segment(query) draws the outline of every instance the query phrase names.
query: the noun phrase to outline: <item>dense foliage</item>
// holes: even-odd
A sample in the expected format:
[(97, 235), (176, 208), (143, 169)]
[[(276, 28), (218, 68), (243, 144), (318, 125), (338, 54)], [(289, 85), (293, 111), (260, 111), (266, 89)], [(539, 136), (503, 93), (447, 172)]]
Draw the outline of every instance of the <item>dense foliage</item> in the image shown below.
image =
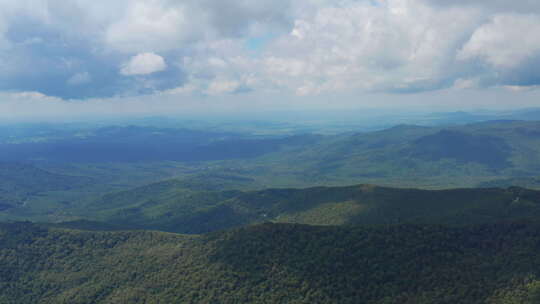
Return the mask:
[[(151, 127), (106, 127), (84, 132), (68, 130), (54, 138), (43, 138), (39, 131), (27, 139), (3, 138), (0, 160), (31, 160), (34, 164), (0, 163), (0, 219), (32, 219), (49, 223), (40, 225), (27, 222), (0, 224), (0, 303), (403, 303), (488, 303), (493, 304), (540, 303), (540, 192), (514, 186), (540, 187), (540, 122), (500, 121), (451, 127), (425, 127), (402, 125), (376, 132), (334, 135), (262, 136)], [(420, 186), (432, 190), (380, 187), (367, 184), (343, 187), (360, 181), (396, 186)], [(482, 187), (447, 190), (455, 187)]]
[[(0, 152), (0, 160), (23, 160), (33, 163), (20, 170), (21, 164), (4, 163), (0, 168), (0, 220), (62, 221), (80, 219), (80, 214), (92, 213), (92, 206), (99, 206), (103, 194), (130, 191), (134, 188), (173, 178), (183, 181), (181, 187), (190, 191), (211, 190), (257, 190), (271, 188), (300, 188), (318, 186), (339, 186), (363, 183), (383, 185), (391, 187), (407, 187), (429, 189), (443, 189), (469, 187), (518, 186), (540, 189), (537, 179), (540, 174), (540, 122), (508, 121), (493, 121), (460, 126), (428, 127), (401, 125), (374, 132), (340, 134), (331, 136), (305, 135), (288, 136), (194, 130), (183, 128), (163, 128), (135, 126), (110, 126), (101, 128), (56, 130), (43, 134), (37, 130), (30, 135), (2, 141)], [(154, 210), (151, 217), (158, 217), (161, 211)], [(204, 186), (207, 182), (213, 185), (213, 189)], [(141, 209), (134, 209), (134, 213), (139, 214)]]
[(0, 162), (0, 211), (11, 209), (24, 204), (28, 198), (42, 192), (49, 191), (68, 190), (78, 188), (93, 182), (90, 178), (57, 174), (52, 173), (38, 168), (29, 164)]
[(508, 222), (455, 228), (430, 225), (399, 225), (376, 227), (319, 227), (289, 224), (264, 224), (202, 236), (187, 236), (154, 232), (87, 232), (47, 229), (28, 223), (5, 224), (0, 226), (0, 303), (280, 303), (536, 303), (540, 290), (540, 225), (532, 222)]
[[(105, 196), (103, 200), (83, 210), (84, 214), (81, 219), (96, 222), (89, 226), (87, 222), (78, 221), (61, 224), (65, 227), (77, 228), (110, 229), (113, 223), (117, 229), (149, 229), (185, 233), (203, 233), (268, 221), (284, 223), (295, 223), (317, 225), (349, 225), (368, 224), (372, 225), (410, 223), (415, 223), (461, 225), (496, 222), (502, 220), (540, 217), (540, 192), (517, 187), (439, 190), (402, 189), (363, 185), (340, 187), (319, 187), (303, 189), (271, 189), (256, 191), (221, 191), (187, 188), (182, 181), (171, 180)], [(212, 189), (210, 183), (208, 189)]]

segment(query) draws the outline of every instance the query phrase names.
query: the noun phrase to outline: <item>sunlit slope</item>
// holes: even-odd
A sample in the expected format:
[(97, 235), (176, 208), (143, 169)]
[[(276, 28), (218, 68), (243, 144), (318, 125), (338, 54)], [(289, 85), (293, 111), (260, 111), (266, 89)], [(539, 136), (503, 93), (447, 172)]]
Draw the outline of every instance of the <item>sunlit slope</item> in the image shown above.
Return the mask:
[[(108, 195), (94, 205), (81, 212), (80, 220), (95, 221), (95, 229), (100, 229), (100, 223), (113, 224), (121, 228), (152, 229), (185, 233), (202, 233), (250, 224), (270, 221), (275, 222), (320, 225), (336, 225), (420, 223), (463, 225), (475, 223), (487, 223), (503, 220), (540, 217), (540, 192), (517, 187), (507, 188), (486, 188), (439, 190), (427, 190), (392, 188), (369, 185), (360, 185), (344, 187), (318, 187), (302, 189), (270, 189), (258, 191), (238, 191), (234, 190), (222, 191), (196, 190), (185, 188), (183, 182), (174, 180), (146, 186), (132, 190)], [(81, 222), (63, 223), (69, 227), (80, 227)], [(93, 226), (85, 223), (83, 227), (88, 228)]]
[(0, 302), (8, 304), (43, 303), (387, 303), (537, 303), (540, 283), (539, 226), (529, 221), (453, 228), (430, 225), (399, 225), (374, 228), (352, 227), (320, 227), (286, 224), (265, 224), (201, 236), (190, 236), (151, 232), (86, 232), (40, 228), (36, 225), (20, 223), (0, 226)]

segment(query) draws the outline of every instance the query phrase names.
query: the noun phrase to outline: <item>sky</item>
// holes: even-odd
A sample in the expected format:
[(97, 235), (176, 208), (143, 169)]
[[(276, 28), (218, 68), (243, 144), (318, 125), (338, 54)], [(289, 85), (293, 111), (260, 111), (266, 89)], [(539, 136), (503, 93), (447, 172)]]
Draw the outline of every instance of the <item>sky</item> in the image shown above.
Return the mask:
[(466, 109), (508, 109), (540, 106), (540, 0), (472, 0), (180, 0), (0, 0), (0, 119), (25, 119), (127, 115), (250, 113), (264, 111), (376, 108), (392, 110), (405, 109), (461, 110)]

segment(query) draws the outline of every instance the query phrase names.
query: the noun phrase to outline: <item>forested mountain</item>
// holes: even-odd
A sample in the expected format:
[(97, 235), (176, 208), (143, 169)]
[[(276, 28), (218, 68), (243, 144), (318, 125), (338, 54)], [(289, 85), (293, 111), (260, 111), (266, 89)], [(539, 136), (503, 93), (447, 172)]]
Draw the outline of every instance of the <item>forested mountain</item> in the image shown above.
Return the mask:
[[(519, 186), (538, 189), (540, 172), (540, 122), (493, 121), (460, 126), (428, 127), (401, 125), (382, 131), (330, 136), (303, 135), (284, 137), (263, 137), (182, 129), (131, 126), (98, 128), (86, 131), (67, 130), (56, 139), (30, 137), (17, 143), (4, 143), (8, 145), (48, 145), (56, 150), (42, 154), (46, 159), (24, 163), (5, 162), (0, 166), (4, 177), (0, 185), (0, 219), (7, 220), (69, 221), (78, 219), (126, 224), (130, 227), (150, 227), (169, 231), (200, 232), (228, 227), (229, 219), (235, 217), (236, 225), (246, 222), (295, 218), (297, 222), (317, 223), (305, 220), (308, 208), (302, 214), (282, 213), (265, 209), (259, 213), (239, 206), (246, 203), (236, 201), (238, 195), (230, 190), (250, 190), (304, 188), (316, 186), (338, 186), (365, 183), (396, 187), (443, 189), (474, 187), (502, 187)], [(324, 214), (357, 213), (362, 205), (330, 199), (319, 207), (309, 209), (314, 218), (317, 212)], [(182, 158), (184, 152), (191, 157), (190, 161), (168, 161), (164, 153)], [(24, 157), (25, 151), (12, 147), (13, 154)], [(179, 145), (186, 149), (181, 154), (170, 146)], [(198, 223), (207, 221), (213, 223), (203, 230)], [(82, 162), (85, 155), (97, 162)], [(224, 218), (224, 224), (208, 220)], [(338, 215), (335, 222), (348, 222)], [(270, 199), (279, 191), (268, 191)], [(0, 155), (9, 150), (0, 149)], [(163, 181), (174, 177), (176, 181)], [(213, 212), (226, 215), (213, 216)], [(390, 217), (393, 222), (402, 220)], [(328, 213), (325, 208), (335, 208)], [(64, 159), (57, 163), (54, 158)], [(94, 148), (83, 148), (88, 144)]]
[(29, 141), (5, 142), (0, 154), (17, 156), (28, 162), (0, 162), (0, 217), (9, 220), (30, 219), (41, 223), (18, 222), (0, 225), (0, 303), (405, 303), (538, 303), (540, 296), (540, 233), (540, 191), (514, 186), (540, 187), (540, 122), (500, 121), (460, 126), (432, 127), (401, 125), (381, 131), (335, 135), (257, 136), (146, 127), (107, 127), (87, 133), (68, 132), (55, 139), (36, 137)]
[(0, 142), (0, 161), (42, 161), (65, 162), (131, 162), (154, 161), (205, 161), (247, 158), (252, 158), (267, 153), (277, 151), (282, 145), (290, 145), (294, 146), (311, 143), (318, 138), (313, 135), (303, 135), (284, 137), (259, 137), (243, 134), (219, 132), (210, 132), (197, 130), (132, 126), (110, 126), (97, 129), (85, 129), (64, 134), (60, 137), (45, 134), (40, 137), (32, 136), (13, 141)]
[(24, 204), (27, 199), (42, 192), (49, 191), (67, 190), (79, 188), (92, 182), (91, 178), (76, 176), (71, 176), (59, 174), (55, 174), (28, 164), (20, 163), (14, 163), (0, 162), (0, 211), (4, 211)]
[(347, 180), (356, 182), (382, 184), (395, 186), (450, 187), (474, 186), (484, 182), (498, 178), (523, 177), (534, 177), (540, 175), (540, 122), (504, 121), (495, 121), (461, 126), (437, 127), (428, 127), (401, 125), (381, 131), (326, 138), (309, 147), (298, 147), (271, 154), (259, 161), (258, 165), (279, 167), (267, 169), (276, 173), (289, 171), (290, 175), (300, 175), (304, 181), (336, 184)]
[(320, 227), (286, 224), (265, 224), (200, 236), (189, 236), (152, 232), (90, 232), (50, 229), (27, 223), (4, 224), (0, 226), (0, 302), (8, 304), (41, 303), (357, 303), (449, 303), (523, 303), (538, 303), (540, 296), (540, 226), (533, 222), (508, 222), (452, 228), (435, 225), (399, 225), (376, 227)]
[[(284, 223), (295, 223), (317, 225), (381, 225), (407, 223), (415, 223), (461, 225), (476, 223), (491, 223), (503, 220), (540, 217), (540, 192), (517, 187), (505, 188), (489, 188), (433, 190), (404, 189), (362, 185), (343, 187), (319, 187), (303, 189), (269, 189), (257, 191), (239, 191), (235, 190), (215, 191), (187, 188), (183, 181), (172, 180), (104, 196), (100, 201), (81, 210), (80, 221), (71, 222), (60, 224), (66, 227), (78, 227), (100, 229), (149, 229), (185, 233), (202, 233), (268, 221)], [(90, 224), (86, 221), (97, 221)]]
[[(126, 126), (74, 131), (58, 138), (47, 136), (22, 138), (17, 141), (5, 141), (0, 146), (0, 160), (32, 162), (39, 166), (54, 169), (76, 163), (79, 169), (94, 164), (136, 166), (152, 163), (155, 168), (171, 166), (199, 164), (191, 173), (222, 175), (232, 170), (246, 178), (254, 180), (263, 187), (303, 187), (319, 185), (342, 185), (360, 183), (368, 183), (395, 186), (438, 188), (472, 187), (496, 180), (513, 179), (517, 182), (521, 179), (540, 176), (540, 123), (532, 121), (493, 121), (466, 125), (442, 127), (427, 127), (408, 125), (399, 125), (382, 131), (334, 135), (258, 136), (251, 134), (203, 131), (184, 129)], [(80, 175), (77, 170), (65, 174)], [(125, 175), (134, 172), (126, 170)]]

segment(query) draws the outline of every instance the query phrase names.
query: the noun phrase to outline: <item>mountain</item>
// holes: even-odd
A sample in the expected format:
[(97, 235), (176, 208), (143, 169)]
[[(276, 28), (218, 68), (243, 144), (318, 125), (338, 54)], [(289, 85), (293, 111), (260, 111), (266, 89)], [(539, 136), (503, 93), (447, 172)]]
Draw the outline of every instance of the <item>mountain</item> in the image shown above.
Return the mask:
[(197, 130), (132, 126), (110, 126), (96, 129), (85, 129), (65, 134), (60, 137), (44, 134), (40, 137), (32, 136), (14, 141), (0, 142), (0, 160), (7, 161), (88, 162), (129, 162), (174, 161), (207, 161), (246, 158), (251, 158), (279, 150), (282, 145), (296, 145), (310, 143), (318, 138), (313, 135), (301, 135), (285, 137), (260, 137), (234, 133), (198, 131)]
[(203, 233), (270, 221), (277, 223), (291, 223), (317, 225), (382, 225), (408, 223), (462, 225), (477, 223), (492, 223), (505, 220), (540, 217), (540, 192), (517, 187), (434, 190), (404, 189), (364, 185), (341, 187), (318, 187), (302, 189), (270, 189), (254, 191), (191, 189), (183, 181), (171, 180), (125, 191), (108, 194), (101, 199), (79, 211), (80, 221), (65, 222), (58, 225), (64, 227), (77, 228), (110, 229), (112, 224), (118, 229), (148, 229), (184, 233)]
[(510, 187), (515, 185), (519, 185), (525, 187), (525, 188), (538, 189), (540, 188), (540, 177), (513, 177), (515, 178), (497, 179), (481, 183), (477, 186), (482, 187), (490, 188), (497, 187)]
[(43, 192), (52, 191), (68, 190), (78, 188), (93, 182), (90, 178), (77, 176), (72, 176), (52, 173), (29, 164), (19, 163), (0, 162), (0, 211), (5, 211), (20, 206), (24, 205), (26, 200), (31, 197), (38, 195)]
[(321, 227), (287, 224), (264, 224), (199, 236), (189, 236), (156, 232), (89, 232), (46, 228), (30, 223), (0, 224), (0, 302), (8, 304), (41, 303), (318, 303), (408, 303), (412, 304), (443, 303), (537, 303), (540, 298), (540, 253), (540, 224), (533, 222), (507, 222), (453, 228), (436, 225), (397, 225), (377, 227)]
[[(540, 176), (540, 122), (531, 122), (502, 120), (460, 126), (430, 127), (400, 125), (381, 131), (330, 136), (302, 135), (281, 137), (253, 136), (226, 133), (150, 127), (108, 127), (89, 130), (85, 132), (68, 129), (59, 139), (35, 138), (28, 142), (6, 143), (10, 148), (0, 148), (0, 154), (7, 153), (26, 159), (36, 159), (32, 166), (53, 175), (37, 178), (40, 182), (14, 190), (8, 184), (0, 194), (0, 219), (32, 220), (56, 222), (79, 219), (107, 221), (112, 218), (124, 220), (132, 225), (145, 227), (150, 218), (170, 231), (177, 231), (174, 227), (185, 219), (175, 207), (189, 200), (194, 204), (207, 200), (200, 207), (209, 208), (225, 199), (232, 199), (231, 195), (205, 198), (205, 191), (238, 190), (255, 190), (279, 188), (304, 188), (316, 186), (339, 186), (355, 184), (374, 184), (392, 187), (443, 189), (474, 187), (502, 187), (517, 186), (540, 189), (534, 178)], [(184, 193), (198, 192), (191, 198), (175, 198), (174, 189), (169, 194), (151, 190), (153, 184), (173, 177), (183, 181)], [(150, 185), (144, 191), (154, 191), (154, 199), (141, 192), (138, 199), (120, 195), (113, 199), (105, 199), (104, 207), (94, 201), (106, 193), (126, 191), (140, 185)], [(45, 189), (30, 189), (43, 181), (56, 186)], [(2, 183), (11, 183), (17, 173), (8, 173)], [(77, 176), (85, 176), (91, 183), (74, 182)], [(19, 180), (23, 184), (33, 174), (20, 170), (25, 177)], [(22, 206), (27, 201), (25, 208), (13, 213), (13, 206)], [(167, 194), (169, 202), (164, 205), (164, 198)], [(28, 150), (23, 149), (21, 145), (28, 145)], [(204, 211), (199, 208), (194, 214)], [(38, 147), (49, 147), (41, 151)]]
[[(441, 188), (474, 187), (493, 180), (535, 177), (540, 175), (540, 122), (528, 121), (501, 120), (463, 125), (430, 127), (409, 125), (399, 125), (381, 131), (332, 135), (260, 136), (256, 135), (183, 129), (129, 126), (112, 126), (95, 129), (71, 131), (57, 138), (45, 134), (0, 144), (0, 160), (19, 161), (38, 161), (54, 171), (54, 166), (62, 167), (66, 164), (75, 164), (79, 167), (100, 164), (109, 167), (129, 166), (138, 167), (144, 163), (146, 167), (191, 166), (198, 163), (189, 174), (230, 175), (232, 170), (260, 185), (259, 189), (273, 187), (305, 187), (321, 185), (337, 186), (350, 184), (365, 183), (403, 187)], [(78, 171), (71, 173), (62, 169), (66, 174), (77, 175)], [(153, 174), (152, 169), (147, 169), (148, 176)]]
[(288, 185), (339, 185), (355, 183), (370, 183), (390, 186), (434, 188), (473, 187), (490, 180), (540, 176), (540, 122), (508, 121), (492, 121), (458, 126), (436, 127), (427, 127), (408, 125), (400, 125), (381, 131), (325, 137), (314, 144), (283, 149), (260, 157), (255, 160), (244, 162), (237, 166), (260, 168), (267, 177), (255, 174), (251, 177), (258, 177), (267, 181), (285, 180)]
[[(537, 187), (540, 167), (540, 123), (503, 120), (459, 126), (426, 127), (403, 124), (383, 131), (329, 136), (304, 135), (283, 137), (240, 136), (222, 133), (197, 133), (190, 130), (126, 127), (101, 128), (75, 137), (69, 132), (56, 139), (34, 137), (30, 142), (3, 142), (10, 147), (0, 152), (36, 160), (36, 164), (0, 162), (0, 220), (17, 211), (17, 218), (29, 219), (33, 215), (47, 223), (14, 222), (0, 225), (0, 303), (421, 303), (540, 303), (540, 192), (514, 185)], [(375, 186), (366, 182), (380, 182), (387, 186)]]

